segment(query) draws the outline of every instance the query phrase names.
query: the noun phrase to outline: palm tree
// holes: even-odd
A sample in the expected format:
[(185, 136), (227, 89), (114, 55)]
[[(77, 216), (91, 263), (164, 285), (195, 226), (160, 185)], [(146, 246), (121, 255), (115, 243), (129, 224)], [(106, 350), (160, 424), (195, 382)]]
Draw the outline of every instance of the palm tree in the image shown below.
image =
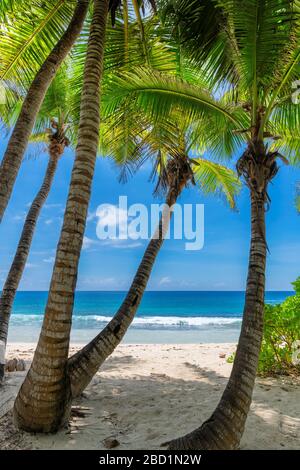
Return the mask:
[(31, 141), (37, 143), (48, 141), (48, 149), (49, 159), (44, 178), (41, 186), (28, 211), (15, 255), (2, 290), (0, 300), (0, 343), (4, 351), (0, 354), (4, 361), (0, 365), (0, 384), (4, 377), (5, 354), (8, 332), (9, 321), (14, 300), (28, 257), (37, 222), (42, 208), (49, 194), (57, 168), (58, 162), (64, 151), (65, 147), (69, 145), (69, 140), (66, 135), (68, 115), (65, 110), (68, 109), (68, 91), (69, 91), (65, 66), (58, 73), (50, 86), (37, 119), (37, 121)]
[[(25, 266), (29, 253), (32, 240), (39, 215), (50, 191), (57, 167), (58, 161), (62, 154), (66, 145), (68, 145), (68, 141), (64, 134), (64, 127), (62, 127), (56, 122), (52, 120), (52, 127), (54, 130), (49, 138), (51, 139), (48, 147), (49, 156), (49, 160), (44, 178), (41, 186), (31, 205), (25, 220), (23, 228), (15, 255), (5, 282), (1, 293), (0, 302), (0, 344), (4, 351), (1, 351), (1, 358), (5, 356), (5, 351), (7, 339), (9, 322), (11, 311), (14, 300)], [(4, 373), (5, 361), (0, 366), (0, 384), (4, 377)]]
[[(263, 332), (265, 273), (267, 248), (265, 222), (265, 208), (269, 206), (268, 185), (279, 170), (278, 161), (294, 163), (299, 159), (299, 140), (300, 108), (291, 102), (292, 83), (299, 77), (300, 48), (299, 43), (299, 6), (296, 1), (282, 0), (278, 1), (256, 0), (209, 2), (216, 10), (221, 19), (215, 35), (207, 43), (202, 56), (201, 31), (208, 19), (202, 16), (204, 8), (193, 8), (194, 3), (174, 0), (174, 9), (178, 8), (178, 14), (182, 47), (186, 47), (202, 68), (203, 74), (208, 74), (213, 87), (217, 84), (225, 90), (222, 98), (213, 102), (205, 97), (199, 88), (187, 83), (158, 74), (149, 75), (144, 71), (124, 76), (115, 84), (115, 102), (118, 106), (122, 100), (135, 100), (137, 106), (154, 114), (166, 114), (176, 106), (189, 111), (191, 120), (206, 110), (214, 109), (206, 123), (212, 119), (218, 123), (219, 133), (215, 133), (216, 125), (203, 125), (203, 134), (210, 150), (219, 153), (221, 146), (232, 155), (239, 147), (239, 142), (244, 141), (244, 150), (236, 168), (249, 189), (251, 205), (251, 234), (250, 253), (243, 319), (240, 337), (231, 375), (220, 401), (210, 418), (197, 429), (183, 437), (168, 443), (170, 449), (235, 449), (239, 446), (251, 402)], [(223, 62), (226, 66), (224, 74), (219, 64)], [(190, 9), (182, 11), (179, 6)]]
[[(189, 148), (197, 136), (191, 134), (184, 126), (184, 120), (182, 116), (176, 115), (176, 123), (182, 123), (177, 125), (157, 123), (146, 126), (147, 131), (141, 132), (145, 127), (145, 122), (141, 123), (141, 116), (134, 115), (129, 117), (135, 122), (134, 131), (135, 140), (139, 140), (138, 128), (140, 131), (140, 140), (135, 149), (129, 144), (132, 152), (128, 160), (126, 149), (128, 136), (127, 129), (113, 129), (110, 120), (106, 124), (110, 130), (111, 138), (109, 142), (110, 151), (114, 151), (115, 158), (119, 155), (121, 165), (128, 169), (128, 163), (135, 166), (135, 170), (149, 158), (154, 158), (154, 173), (159, 170), (159, 176), (155, 191), (166, 194), (164, 209), (157, 228), (148, 244), (125, 299), (112, 319), (102, 331), (88, 344), (68, 360), (68, 372), (72, 398), (79, 396), (86, 387), (100, 367), (121, 341), (133, 320), (143, 296), (155, 262), (169, 227), (174, 205), (184, 188), (191, 184), (197, 184), (205, 194), (223, 193), (232, 209), (235, 205), (235, 196), (239, 190), (239, 182), (233, 171), (216, 163), (203, 158), (188, 158)], [(129, 119), (128, 108), (125, 116)], [(187, 135), (190, 141), (187, 145), (186, 141)], [(113, 114), (113, 121), (117, 119)]]
[[(13, 82), (13, 92), (11, 97), (11, 86), (7, 87), (8, 94), (7, 99), (26, 93), (18, 118), (11, 135), (0, 168), (0, 221), (1, 221), (11, 195), (13, 188), (37, 115), (46, 93), (58, 69), (70, 51), (82, 28), (88, 10), (89, 0), (78, 0), (72, 17), (66, 30), (64, 31), (66, 22), (70, 17), (71, 11), (69, 2), (60, 0), (53, 2), (41, 1), (31, 16), (28, 12), (28, 4), (23, 3), (19, 4), (20, 10), (14, 10), (14, 20), (9, 15), (10, 11), (4, 8), (11, 2), (6, 2), (1, 7), (0, 14), (9, 16), (4, 28), (0, 30), (0, 53), (1, 57), (0, 74), (0, 83)], [(44, 57), (44, 61), (34, 75), (32, 74), (40, 60), (40, 56)], [(14, 1), (11, 6), (18, 8)], [(43, 51), (47, 51), (46, 58)], [(54, 32), (58, 32), (58, 38)]]
[(105, 34), (109, 5), (108, 0), (94, 0), (94, 8), (85, 63), (83, 87), (81, 97), (80, 119), (77, 144), (74, 163), (62, 230), (57, 249), (56, 256), (42, 329), (32, 364), (15, 402), (14, 411), (15, 420), (19, 427), (26, 430), (48, 432), (56, 431), (68, 417), (70, 399), (66, 366), (69, 348), (69, 339), (78, 265), (85, 227), (98, 144), (99, 136), (100, 112), (100, 87), (102, 72)]
[[(120, 341), (132, 320), (140, 301), (156, 257), (164, 238), (165, 228), (164, 220), (169, 220), (169, 209), (164, 213), (157, 231), (159, 235), (152, 239), (149, 244), (129, 292), (113, 320), (81, 353), (67, 362), (67, 358), (73, 301), (77, 270), (77, 265), (82, 239), (85, 219), (81, 216), (76, 227), (77, 239), (74, 240), (74, 211), (78, 204), (87, 203), (87, 198), (81, 202), (87, 187), (86, 180), (82, 182), (81, 190), (78, 194), (79, 180), (74, 178), (73, 189), (71, 185), (63, 230), (58, 248), (53, 276), (41, 335), (32, 366), (22, 387), (15, 404), (15, 413), (18, 425), (25, 429), (45, 431), (57, 429), (68, 417), (71, 399), (83, 389), (105, 359)], [(166, 178), (168, 182), (167, 207), (172, 205), (191, 176), (190, 168), (185, 155), (180, 158), (174, 159), (167, 165)], [(208, 172), (211, 190), (214, 183), (217, 188), (222, 187), (230, 199), (236, 188), (236, 181), (231, 171), (203, 162), (199, 167), (203, 177)], [(129, 128), (130, 116), (125, 112), (122, 129), (126, 134)], [(82, 181), (82, 176), (92, 174), (84, 169), (79, 176)], [(174, 171), (179, 172), (179, 179), (174, 179)], [(48, 411), (41, 416), (41, 406)], [(31, 401), (32, 394), (38, 399), (34, 402)], [(100, 348), (104, 344), (108, 346), (101, 352)], [(89, 369), (85, 370), (87, 356)], [(73, 170), (73, 177), (79, 174)], [(67, 254), (71, 257), (67, 263)], [(83, 207), (87, 210), (87, 204)], [(77, 203), (75, 207), (73, 201)]]
[[(102, 67), (108, 10), (111, 10), (113, 20), (120, 1), (94, 0), (94, 9), (86, 55), (80, 106), (80, 117), (78, 131), (78, 141), (63, 225), (57, 251), (41, 334), (31, 367), (17, 397), (14, 408), (15, 420), (19, 427), (26, 430), (47, 432), (56, 430), (67, 420), (70, 410), (70, 390), (68, 386), (69, 379), (66, 372), (69, 346), (69, 340), (78, 267), (86, 221), (99, 137), (99, 112), (100, 98), (99, 89), (102, 77)], [(75, 98), (73, 106), (75, 113), (77, 100)], [(80, 50), (84, 49), (84, 45), (80, 43)], [(79, 64), (82, 56), (79, 52)]]

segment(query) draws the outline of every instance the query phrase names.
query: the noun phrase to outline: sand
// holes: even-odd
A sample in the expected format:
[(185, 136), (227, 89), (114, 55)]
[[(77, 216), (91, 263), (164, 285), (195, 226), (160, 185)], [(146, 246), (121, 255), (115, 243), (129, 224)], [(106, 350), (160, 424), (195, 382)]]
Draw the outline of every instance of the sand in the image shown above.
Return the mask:
[[(9, 373), (5, 386), (0, 389), (0, 449), (105, 449), (103, 442), (107, 437), (115, 437), (119, 442), (118, 450), (141, 449), (146, 450), (161, 449), (161, 443), (192, 430), (201, 424), (210, 414), (218, 402), (232, 367), (222, 355), (229, 355), (235, 348), (234, 344), (224, 344), (144, 345), (121, 345), (106, 362), (81, 397), (75, 401), (69, 427), (54, 435), (36, 435), (19, 432), (13, 427), (11, 410), (13, 399), (24, 377), (24, 372)], [(300, 449), (300, 380), (290, 377), (257, 379), (252, 404), (241, 445), (241, 449)], [(34, 344), (14, 344), (9, 345), (8, 354), (10, 358), (17, 357), (25, 359), (28, 367), (34, 350)], [(79, 347), (71, 347), (71, 354)]]

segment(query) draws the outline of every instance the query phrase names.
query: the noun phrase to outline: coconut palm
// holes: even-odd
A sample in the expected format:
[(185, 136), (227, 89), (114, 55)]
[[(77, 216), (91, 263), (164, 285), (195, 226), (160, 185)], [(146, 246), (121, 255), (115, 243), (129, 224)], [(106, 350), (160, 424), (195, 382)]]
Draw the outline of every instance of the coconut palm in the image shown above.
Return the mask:
[(44, 178), (37, 194), (31, 204), (28, 212), (14, 257), (2, 290), (0, 300), (0, 343), (4, 352), (0, 355), (3, 359), (3, 364), (0, 364), (0, 382), (4, 379), (4, 357), (8, 333), (9, 321), (14, 300), (28, 257), (37, 222), (42, 208), (49, 194), (57, 168), (58, 162), (64, 152), (65, 147), (69, 145), (69, 140), (66, 135), (68, 116), (67, 110), (68, 106), (69, 91), (65, 66), (58, 73), (50, 86), (38, 116), (34, 132), (30, 140), (38, 144), (48, 142), (47, 148), (49, 159)]
[(50, 432), (56, 430), (67, 418), (70, 399), (66, 366), (69, 348), (69, 339), (78, 265), (85, 226), (99, 138), (100, 109), (100, 86), (102, 74), (105, 34), (109, 5), (108, 0), (94, 0), (94, 7), (84, 71), (84, 77), (81, 98), (80, 119), (77, 145), (68, 198), (51, 281), (48, 299), (41, 333), (35, 353), (32, 364), (15, 402), (14, 413), (18, 426), (26, 430)]
[(0, 29), (0, 54), (1, 58), (0, 71), (0, 84), (7, 84), (7, 101), (14, 101), (17, 96), (25, 95), (23, 103), (0, 166), (0, 221), (1, 221), (10, 198), (17, 175), (39, 110), (48, 88), (58, 69), (70, 51), (82, 28), (88, 10), (89, 0), (77, 0), (75, 10), (73, 10), (74, 2), (35, 0), (29, 9), (28, 2), (1, 2), (0, 17), (6, 19), (4, 27)]
[[(25, 429), (44, 431), (55, 430), (64, 423), (68, 417), (71, 401), (86, 385), (91, 378), (91, 374), (96, 372), (103, 361), (122, 338), (134, 315), (146, 286), (154, 261), (163, 240), (164, 228), (163, 222), (168, 216), (164, 213), (158, 229), (158, 236), (150, 242), (129, 292), (114, 319), (101, 334), (78, 355), (67, 362), (70, 329), (78, 262), (88, 206), (89, 190), (94, 169), (91, 165), (80, 170), (74, 169), (64, 223), (58, 249), (42, 331), (32, 365), (15, 403), (15, 414), (18, 425)], [(167, 178), (170, 188), (167, 198), (167, 206), (172, 205), (191, 175), (187, 161), (183, 156), (167, 166)], [(229, 189), (232, 172), (226, 171), (222, 173), (223, 180), (215, 183), (217, 187), (228, 184)], [(130, 116), (125, 114), (122, 129), (126, 133), (130, 128)], [(74, 168), (85, 163), (88, 157), (78, 156), (78, 149)], [(180, 172), (181, 176), (176, 182), (176, 189), (171, 175), (175, 170)], [(102, 356), (99, 347), (110, 341), (115, 341), (104, 350)], [(89, 355), (89, 370), (83, 373), (85, 367), (84, 358)], [(210, 180), (212, 185), (213, 179), (218, 180), (215, 174)], [(32, 394), (37, 398), (34, 402), (31, 398)], [(81, 111), (86, 109), (82, 102)], [(82, 128), (79, 124), (79, 136)], [(221, 175), (221, 170), (214, 173)], [(91, 124), (88, 118), (86, 124)], [(205, 168), (204, 162), (200, 167)], [(235, 188), (234, 181), (231, 189)], [(45, 412), (41, 413), (41, 406)]]
[[(185, 187), (191, 184), (199, 186), (204, 194), (223, 194), (232, 208), (235, 204), (235, 197), (239, 189), (239, 181), (233, 171), (219, 164), (203, 158), (196, 157), (191, 159), (188, 155), (192, 142), (198, 138), (184, 127), (184, 120), (182, 116), (176, 115), (176, 123), (182, 123), (177, 125), (157, 123), (147, 126), (145, 121), (141, 122), (141, 116), (129, 116), (127, 107), (126, 114), (127, 120), (131, 119), (136, 124), (129, 126), (134, 129), (133, 136), (133, 142), (128, 142), (128, 128), (122, 128), (118, 125), (113, 128), (116, 118), (114, 114), (112, 123), (109, 119), (107, 125), (111, 138), (103, 136), (104, 142), (109, 142), (110, 152), (114, 152), (114, 157), (123, 167), (127, 168), (133, 165), (137, 169), (150, 158), (154, 160), (154, 173), (159, 172), (158, 182), (154, 191), (165, 194), (165, 200), (164, 209), (157, 228), (148, 244), (125, 299), (112, 319), (102, 331), (88, 344), (68, 360), (68, 372), (72, 397), (78, 397), (86, 387), (102, 364), (114, 350), (121, 341), (133, 320), (143, 296), (155, 262), (169, 227), (174, 205)], [(122, 117), (119, 122), (125, 122)], [(128, 154), (128, 146), (131, 151)]]
[[(144, 71), (124, 76), (115, 84), (115, 104), (119, 105), (122, 100), (135, 100), (137, 106), (154, 114), (167, 114), (176, 106), (189, 112), (192, 119), (203, 113), (205, 108), (214, 112), (209, 115), (216, 125), (203, 126), (203, 134), (211, 151), (219, 153), (221, 148), (232, 156), (243, 138), (244, 144), (241, 157), (237, 163), (237, 169), (249, 189), (251, 205), (251, 232), (250, 255), (242, 327), (232, 372), (227, 385), (219, 403), (212, 415), (199, 428), (183, 437), (168, 443), (170, 449), (235, 449), (239, 446), (251, 402), (263, 332), (265, 273), (267, 247), (265, 221), (265, 209), (270, 205), (268, 186), (279, 170), (278, 161), (294, 163), (299, 157), (299, 141), (300, 107), (293, 104), (291, 100), (292, 83), (299, 77), (300, 46), (299, 41), (299, 5), (297, 1), (282, 0), (278, 1), (258, 0), (203, 2), (212, 6), (221, 19), (214, 35), (203, 44), (201, 30), (206, 22), (211, 25), (207, 17), (202, 16), (204, 8), (195, 8), (195, 2), (174, 0), (172, 4), (173, 10), (178, 13), (176, 27), (182, 41), (182, 47), (186, 47), (202, 68), (204, 74), (210, 76), (213, 89), (219, 83), (219, 95), (223, 89), (223, 97), (214, 101), (207, 99), (199, 88), (187, 83), (158, 74), (149, 75)], [(218, 125), (219, 133), (214, 132)], [(223, 61), (224, 70), (220, 65)]]
[[(48, 91), (37, 120), (35, 132), (31, 139), (35, 142), (45, 138), (43, 127), (49, 126), (49, 115), (58, 116), (59, 131), (54, 135), (62, 139), (66, 119), (68, 119), (68, 132), (73, 144), (76, 138), (76, 132), (78, 128), (80, 93), (80, 84), (83, 71), (83, 58), (86, 53), (86, 43), (85, 39), (90, 21), (89, 17), (77, 44), (72, 51), (73, 56), (72, 60), (66, 61), (56, 76)], [(148, 63), (152, 63), (158, 67), (170, 71), (174, 69), (174, 58), (170, 58), (169, 51), (163, 44), (158, 45), (158, 35), (153, 33), (157, 28), (157, 21), (149, 21), (145, 32), (143, 28), (143, 38), (151, 48), (146, 61), (143, 52), (140, 48), (140, 25), (133, 21), (129, 22), (129, 17), (127, 9), (126, 18), (121, 22), (119, 18), (114, 18), (113, 27), (107, 27), (106, 35), (108, 42), (106, 49), (104, 69), (106, 74), (112, 76), (113, 70), (128, 65), (129, 58), (128, 53), (134, 52), (134, 61), (131, 60), (131, 66), (144, 60)], [(33, 203), (35, 210), (30, 210), (28, 215), (15, 257), (5, 284), (0, 302), (0, 325), (1, 339), (5, 347), (8, 330), (8, 323), (15, 294), (20, 281), (29, 252), (30, 245), (39, 213), (46, 196), (43, 184), (41, 189)], [(16, 110), (12, 109), (3, 116), (3, 120), (7, 128), (11, 127), (14, 117), (18, 112), (18, 103), (16, 103)], [(49, 191), (49, 173), (52, 169), (51, 177), (55, 175), (49, 161), (49, 167), (45, 177)], [(108, 143), (106, 137), (106, 149), (114, 143)], [(49, 154), (53, 156), (53, 147), (51, 145)], [(4, 354), (2, 354), (3, 361), (2, 376), (4, 372)], [(39, 210), (36, 211), (38, 199)], [(117, 154), (112, 156), (117, 159)], [(122, 151), (126, 148), (122, 145)], [(160, 61), (156, 60), (159, 55)]]
[[(94, 7), (89, 36), (89, 40), (85, 58), (82, 89), (80, 103), (80, 114), (78, 130), (78, 141), (68, 197), (60, 239), (58, 244), (50, 288), (41, 334), (31, 367), (16, 399), (14, 410), (16, 422), (22, 429), (48, 432), (54, 431), (65, 422), (68, 417), (70, 406), (70, 392), (66, 370), (69, 346), (69, 340), (78, 266), (85, 227), (99, 138), (100, 108), (100, 87), (102, 76), (104, 48), (108, 13), (110, 9), (114, 21), (115, 13), (120, 1), (94, 0)], [(77, 100), (73, 107), (75, 113)]]

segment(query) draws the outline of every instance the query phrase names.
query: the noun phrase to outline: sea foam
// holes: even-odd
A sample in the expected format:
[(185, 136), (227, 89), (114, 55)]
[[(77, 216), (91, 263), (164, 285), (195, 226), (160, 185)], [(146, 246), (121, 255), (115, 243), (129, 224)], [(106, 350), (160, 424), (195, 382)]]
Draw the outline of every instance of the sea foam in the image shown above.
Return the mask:
[[(195, 329), (213, 327), (239, 327), (241, 322), (241, 317), (229, 317), (197, 316), (143, 316), (141, 315), (134, 318), (132, 325), (133, 328), (158, 329), (160, 328), (179, 329)], [(84, 328), (100, 328), (105, 325), (111, 320), (112, 316), (96, 315), (73, 315), (73, 328), (83, 329)], [(43, 315), (13, 314), (11, 320), (12, 324), (16, 326), (25, 325), (23, 326), (36, 325), (42, 324)]]

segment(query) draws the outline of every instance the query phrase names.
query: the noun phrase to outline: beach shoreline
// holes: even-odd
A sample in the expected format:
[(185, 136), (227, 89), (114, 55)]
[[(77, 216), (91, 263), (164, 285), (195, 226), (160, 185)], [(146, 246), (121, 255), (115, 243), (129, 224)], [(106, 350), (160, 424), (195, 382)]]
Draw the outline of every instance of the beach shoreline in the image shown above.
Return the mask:
[[(238, 291), (147, 291), (144, 295), (139, 309), (123, 339), (123, 343), (130, 344), (183, 344), (216, 343), (237, 342), (240, 332), (245, 292)], [(72, 326), (70, 342), (79, 344), (87, 343), (92, 339), (106, 326), (118, 309), (124, 299), (125, 292), (117, 291), (95, 291), (91, 292), (77, 291), (76, 293), (72, 318)], [(48, 293), (44, 291), (18, 291), (10, 321), (8, 343), (24, 342), (28, 343), (37, 342), (41, 330)], [(266, 291), (266, 302), (273, 304), (280, 303), (292, 293), (288, 291)]]
[[(162, 329), (138, 328), (130, 327), (127, 331), (122, 342), (125, 344), (202, 344), (211, 343), (232, 343), (238, 341), (240, 330), (240, 324), (234, 327), (215, 327), (209, 326), (205, 328), (197, 329), (192, 328), (190, 329), (181, 328), (173, 329)], [(9, 332), (8, 344), (17, 344), (22, 343), (29, 344), (33, 344), (37, 342), (41, 329), (36, 327), (24, 325), (18, 326), (11, 325)], [(97, 329), (93, 328), (80, 329), (72, 328), (71, 335), (71, 344), (78, 346), (86, 344), (96, 336), (102, 328)]]
[[(9, 373), (1, 395), (0, 418), (0, 449), (93, 449), (102, 450), (106, 448), (104, 442), (107, 437), (115, 437), (118, 441), (117, 450), (144, 449), (142, 450), (160, 449), (161, 443), (192, 430), (208, 418), (220, 398), (228, 379), (232, 365), (225, 360), (235, 349), (236, 343), (206, 344), (121, 344), (104, 364), (81, 397), (74, 402), (74, 410), (68, 429), (64, 429), (55, 435), (32, 435), (14, 430), (10, 411), (15, 396), (26, 372)], [(276, 378), (257, 378), (251, 407), (240, 449), (299, 449), (300, 429), (300, 413), (299, 406), (300, 380), (284, 376)], [(18, 357), (25, 360), (28, 369), (36, 344), (20, 342), (8, 344), (8, 358)], [(70, 354), (74, 353), (81, 345), (71, 344)], [(3, 413), (5, 400), (8, 414)]]

